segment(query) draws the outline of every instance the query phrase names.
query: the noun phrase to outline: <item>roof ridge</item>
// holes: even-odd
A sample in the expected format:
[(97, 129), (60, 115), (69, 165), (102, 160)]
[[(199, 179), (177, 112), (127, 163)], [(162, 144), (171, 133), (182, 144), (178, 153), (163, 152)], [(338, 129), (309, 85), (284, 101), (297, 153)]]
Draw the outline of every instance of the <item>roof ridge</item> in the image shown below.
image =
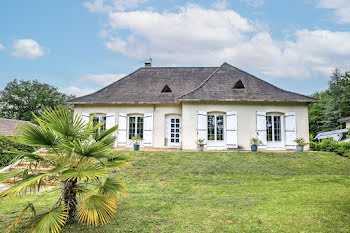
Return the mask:
[(236, 69), (246, 74), (251, 76), (256, 79), (276, 88), (282, 91), (301, 96), (313, 99), (317, 101), (319, 101), (318, 99), (305, 95), (301, 94), (286, 90), (283, 89), (260, 78), (256, 77), (256, 76), (245, 71), (232, 65), (225, 62), (224, 64), (231, 66), (231, 67)]
[(196, 91), (197, 90), (209, 80), (224, 64), (228, 64), (225, 62), (219, 67), (217, 67), (217, 69), (204, 80), (199, 86), (191, 91), (188, 92), (176, 98), (179, 99), (184, 96), (191, 93)]
[(160, 69), (175, 68), (173, 69), (178, 68), (220, 68), (216, 66), (173, 66), (175, 67), (171, 66), (160, 66), (158, 67), (140, 67), (139, 69), (153, 69), (155, 68)]

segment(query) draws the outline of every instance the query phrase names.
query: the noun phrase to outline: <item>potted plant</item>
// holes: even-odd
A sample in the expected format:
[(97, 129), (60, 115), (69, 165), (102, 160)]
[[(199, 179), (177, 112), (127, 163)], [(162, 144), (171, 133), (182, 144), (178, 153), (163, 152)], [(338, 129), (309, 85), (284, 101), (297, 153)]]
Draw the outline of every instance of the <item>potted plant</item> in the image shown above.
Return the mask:
[(205, 139), (198, 139), (197, 144), (198, 142), (198, 151), (203, 151), (205, 143), (204, 144)]
[(132, 136), (131, 142), (132, 140), (133, 146), (135, 151), (138, 151), (140, 147), (140, 144), (143, 140), (140, 136), (136, 134), (133, 138)]
[(257, 138), (251, 138), (250, 141), (251, 147), (251, 151), (256, 152), (258, 148), (259, 145), (262, 145), (262, 141)]
[(304, 138), (296, 138), (295, 141), (297, 145), (296, 148), (298, 152), (303, 152), (304, 148), (304, 146), (308, 145), (308, 144), (305, 140)]

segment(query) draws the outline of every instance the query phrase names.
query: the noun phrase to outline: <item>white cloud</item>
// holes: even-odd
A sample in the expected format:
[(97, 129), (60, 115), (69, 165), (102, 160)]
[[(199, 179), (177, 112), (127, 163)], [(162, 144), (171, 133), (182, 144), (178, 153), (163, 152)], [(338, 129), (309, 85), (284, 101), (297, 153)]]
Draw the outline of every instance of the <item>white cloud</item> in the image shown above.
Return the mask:
[(243, 2), (247, 3), (249, 6), (254, 7), (258, 7), (263, 5), (264, 4), (264, 0), (240, 0)]
[(97, 90), (91, 89), (82, 89), (78, 87), (74, 86), (70, 86), (59, 90), (61, 92), (68, 95), (73, 95), (77, 97), (78, 97), (90, 94), (96, 91)]
[(4, 50), (5, 48), (5, 46), (4, 45), (0, 43), (0, 51)]
[(332, 9), (333, 9), (339, 23), (350, 23), (350, 1), (348, 0), (319, 0), (318, 3), (317, 7), (321, 8)]
[(215, 9), (223, 10), (227, 8), (228, 7), (228, 3), (227, 0), (219, 0), (215, 1), (212, 5), (212, 7), (217, 8)]
[(140, 4), (145, 2), (148, 0), (92, 0), (84, 3), (84, 6), (90, 10), (92, 12), (104, 12), (119, 11), (123, 11), (129, 9), (137, 8)]
[[(329, 76), (334, 67), (342, 68), (350, 65), (350, 44), (345, 42), (350, 41), (350, 32), (341, 32), (325, 30), (297, 30), (284, 40), (274, 40), (269, 32), (259, 24), (241, 16), (235, 11), (225, 8), (225, 1), (219, 1), (215, 3), (222, 3), (211, 9), (207, 9), (195, 4), (188, 4), (173, 11), (158, 12), (150, 10), (119, 12), (108, 12), (109, 20), (108, 27), (104, 29), (100, 36), (104, 38), (106, 48), (113, 51), (134, 59), (144, 59), (151, 56), (159, 65), (218, 65), (224, 61), (246, 70), (269, 77), (305, 79), (311, 77)], [(102, 75), (91, 75), (85, 80), (102, 80)], [(110, 79), (109, 84), (114, 80), (113, 74)]]
[(35, 40), (29, 39), (17, 39), (19, 40), (15, 40), (13, 44), (13, 53), (12, 51), (11, 55), (19, 58), (25, 58), (34, 59), (43, 56), (47, 51), (47, 50), (39, 45)]
[(108, 74), (88, 74), (76, 79), (77, 82), (90, 84), (95, 86), (99, 86), (103, 87), (108, 85), (120, 79), (126, 75), (124, 74), (110, 74), (106, 73)]

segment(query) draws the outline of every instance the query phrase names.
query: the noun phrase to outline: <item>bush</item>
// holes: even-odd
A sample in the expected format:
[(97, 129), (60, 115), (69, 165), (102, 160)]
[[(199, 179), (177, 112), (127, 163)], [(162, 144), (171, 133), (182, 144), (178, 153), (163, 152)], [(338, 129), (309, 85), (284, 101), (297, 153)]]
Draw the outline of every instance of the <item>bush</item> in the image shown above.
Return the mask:
[(29, 152), (33, 152), (37, 149), (36, 148), (18, 143), (14, 137), (12, 137), (0, 136), (0, 166), (5, 166), (9, 165), (11, 161), (16, 155), (16, 154), (7, 153), (6, 151), (13, 151), (17, 150)]
[(315, 151), (335, 152), (340, 155), (345, 156), (350, 156), (350, 142), (338, 142), (330, 138), (331, 139), (324, 139), (320, 142), (310, 142), (310, 150)]

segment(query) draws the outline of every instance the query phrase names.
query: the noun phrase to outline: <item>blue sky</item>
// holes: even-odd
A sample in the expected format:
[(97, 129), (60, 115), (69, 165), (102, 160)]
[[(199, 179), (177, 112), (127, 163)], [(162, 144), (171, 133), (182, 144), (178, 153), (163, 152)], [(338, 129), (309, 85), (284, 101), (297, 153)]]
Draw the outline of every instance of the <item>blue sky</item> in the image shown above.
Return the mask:
[(62, 91), (69, 94), (83, 95), (99, 89), (142, 66), (146, 58), (153, 57), (153, 66), (219, 66), (225, 61), (246, 71), (287, 90), (308, 94), (326, 89), (331, 72), (336, 66), (345, 71), (350, 69), (350, 0), (295, 0), (291, 1), (271, 0), (240, 0), (188, 1), (170, 0), (166, 1), (142, 0), (61, 0), (57, 1), (37, 0), (0, 0), (0, 89), (4, 88), (7, 83), (15, 78), (29, 80), (36, 79), (56, 86)]

